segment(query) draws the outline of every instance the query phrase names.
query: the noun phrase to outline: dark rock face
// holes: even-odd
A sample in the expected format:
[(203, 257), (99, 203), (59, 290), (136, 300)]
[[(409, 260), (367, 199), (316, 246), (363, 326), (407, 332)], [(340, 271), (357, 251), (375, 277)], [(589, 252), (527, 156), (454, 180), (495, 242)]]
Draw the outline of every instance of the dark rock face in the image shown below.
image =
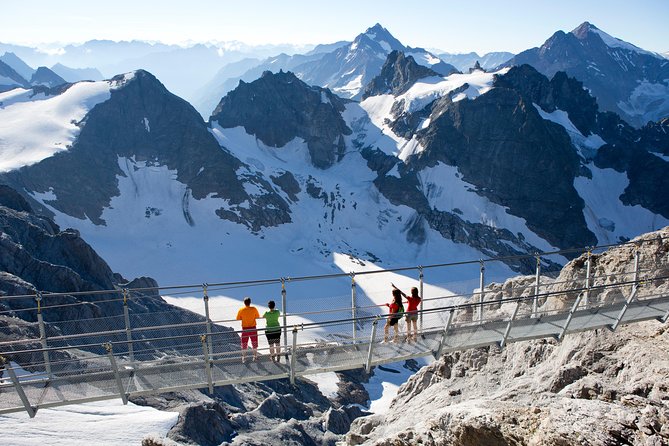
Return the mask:
[(364, 99), (368, 97), (383, 94), (391, 94), (395, 96), (399, 95), (405, 92), (419, 79), (431, 76), (440, 76), (437, 72), (429, 68), (423, 66), (416, 63), (413, 57), (404, 55), (401, 51), (392, 51), (388, 56), (381, 70), (381, 73), (370, 82), (365, 89), (362, 97)]
[[(220, 147), (197, 112), (188, 103), (168, 92), (162, 84), (150, 73), (140, 70), (122, 86), (112, 91), (110, 99), (94, 107), (80, 124), (81, 132), (71, 148), (34, 165), (4, 174), (0, 179), (18, 190), (41, 192), (52, 190), (57, 199), (49, 202), (51, 206), (66, 214), (83, 219), (88, 218), (95, 224), (106, 224), (101, 217), (103, 209), (109, 206), (112, 197), (119, 195), (117, 176), (125, 176), (119, 165), (119, 156), (155, 166), (164, 166), (177, 172), (176, 179), (189, 187), (184, 198), (185, 206), (191, 198), (200, 199), (210, 196), (229, 200), (230, 209), (218, 212), (224, 217), (228, 211), (235, 220), (255, 230), (265, 226), (289, 222), (288, 205), (262, 177), (254, 179), (262, 193), (257, 199), (248, 195), (236, 171), (244, 164)], [(233, 212), (240, 209), (245, 213), (241, 217)], [(41, 213), (50, 214), (46, 208), (40, 207)], [(239, 207), (246, 200), (250, 206)], [(122, 76), (111, 81), (122, 82)]]
[(176, 441), (205, 446), (217, 446), (224, 442), (230, 441), (234, 435), (234, 428), (222, 406), (215, 402), (189, 405), (182, 410), (177, 423), (168, 433), (168, 437)]
[[(377, 150), (366, 149), (361, 152), (367, 160), (370, 168), (377, 171), (378, 177), (373, 181), (379, 191), (394, 205), (405, 205), (417, 211), (415, 217), (407, 223), (407, 241), (422, 244), (426, 238), (425, 232), (428, 227), (440, 233), (444, 238), (471, 246), (492, 257), (501, 256), (511, 256), (539, 251), (525, 240), (521, 234), (513, 234), (506, 229), (494, 228), (483, 224), (466, 221), (454, 212), (439, 211), (430, 207), (417, 175), (420, 169), (416, 166), (399, 164), (400, 177), (386, 175), (391, 161), (396, 159)], [(506, 262), (513, 270), (530, 274), (534, 267), (533, 259), (521, 259)], [(552, 272), (560, 267), (552, 263), (545, 267)]]
[(633, 102), (630, 97), (641, 81), (645, 80), (651, 84), (661, 84), (666, 86), (666, 79), (669, 79), (669, 65), (662, 57), (648, 53), (623, 42), (613, 47), (608, 45), (602, 38), (601, 31), (587, 21), (569, 33), (558, 31), (540, 47), (527, 50), (519, 54), (506, 63), (507, 66), (529, 64), (550, 78), (559, 71), (563, 71), (583, 82), (597, 100), (603, 110), (615, 112), (633, 125), (640, 127), (650, 120), (655, 120), (665, 117), (669, 114), (669, 101), (656, 98), (648, 97), (648, 104), (640, 110), (634, 110)]
[(295, 203), (298, 199), (296, 195), (301, 191), (299, 184), (291, 172), (285, 171), (281, 175), (277, 176), (272, 176), (270, 177), (273, 183), (280, 187), (289, 197)]
[(98, 289), (110, 289), (113, 285), (113, 273), (106, 264), (89, 245), (83, 241), (75, 230), (60, 231), (58, 226), (46, 218), (35, 215), (25, 200), (19, 194), (5, 186), (0, 188), (0, 246), (0, 270), (14, 275), (42, 290), (48, 290), (53, 292), (66, 291), (88, 291)]
[[(526, 218), (529, 228), (556, 246), (576, 246), (596, 243), (595, 237), (587, 228), (582, 212), (583, 202), (573, 186), (574, 179), (579, 173), (580, 162), (563, 127), (541, 118), (530, 98), (514, 89), (504, 87), (500, 81), (493, 90), (475, 99), (456, 102), (438, 100), (433, 107), (430, 126), (418, 138), (426, 149), (414, 160), (409, 160), (409, 165), (428, 166), (440, 162), (458, 167), (464, 180), (477, 186), (479, 192), (493, 201), (509, 208), (511, 213)], [(530, 91), (544, 101), (550, 101), (553, 95), (548, 80), (528, 77)], [(509, 72), (511, 80), (519, 74)]]
[(304, 420), (313, 415), (313, 411), (306, 405), (298, 401), (293, 396), (289, 395), (281, 398), (274, 396), (266, 399), (257, 409), (260, 414), (269, 418), (280, 418), (286, 420), (293, 419)]
[(64, 79), (50, 69), (46, 67), (39, 67), (31, 77), (30, 82), (33, 85), (41, 85), (49, 87), (53, 87), (61, 85), (67, 83)]
[(27, 201), (19, 194), (13, 189), (5, 185), (0, 184), (0, 206), (6, 207), (15, 211), (22, 212), (32, 213), (33, 211), (31, 207)]
[(563, 72), (557, 72), (550, 81), (536, 74), (530, 66), (515, 67), (506, 75), (496, 79), (495, 86), (514, 89), (548, 113), (558, 109), (567, 111), (570, 120), (583, 135), (598, 134), (607, 142), (597, 152), (594, 158), (595, 166), (601, 168), (610, 168), (626, 173), (630, 182), (620, 199), (624, 204), (641, 206), (669, 218), (669, 204), (662, 193), (668, 185), (669, 171), (669, 163), (652, 153), (669, 154), (669, 120), (665, 119), (657, 123), (650, 122), (640, 130), (636, 130), (611, 112), (599, 113), (597, 102), (583, 87), (580, 81), (569, 77)]
[(656, 122), (651, 122), (649, 123), (641, 129), (641, 135), (643, 143), (651, 152), (663, 154), (669, 157), (669, 117)]
[(669, 201), (666, 194), (669, 187), (669, 162), (647, 151), (635, 146), (605, 145), (598, 152), (594, 161), (596, 166), (602, 168), (613, 168), (620, 172), (625, 172), (629, 180), (629, 184), (620, 198), (625, 205), (640, 205), (654, 212), (669, 218)]
[(0, 92), (7, 91), (17, 87), (26, 87), (29, 83), (11, 67), (2, 61), (0, 61), (0, 77), (3, 77), (9, 79), (9, 81), (3, 81), (0, 85)]
[(281, 147), (297, 137), (303, 138), (307, 143), (313, 164), (322, 169), (328, 168), (342, 156), (345, 149), (343, 136), (352, 133), (341, 116), (345, 102), (326, 89), (315, 87), (310, 87), (290, 72), (273, 74), (267, 71), (260, 79), (248, 84), (241, 82), (237, 88), (222, 99), (211, 118), (211, 122), (215, 122), (224, 128), (243, 126), (247, 133), (256, 135), (266, 146)]
[(596, 99), (589, 95), (581, 82), (568, 76), (563, 72), (556, 73), (551, 80), (539, 74), (535, 69), (528, 65), (521, 65), (512, 69), (505, 75), (497, 77), (494, 83), (495, 87), (509, 88), (516, 91), (533, 103), (537, 104), (545, 111), (549, 113), (559, 109), (567, 112), (570, 120), (583, 135), (588, 135), (598, 129), (597, 123), (598, 107)]

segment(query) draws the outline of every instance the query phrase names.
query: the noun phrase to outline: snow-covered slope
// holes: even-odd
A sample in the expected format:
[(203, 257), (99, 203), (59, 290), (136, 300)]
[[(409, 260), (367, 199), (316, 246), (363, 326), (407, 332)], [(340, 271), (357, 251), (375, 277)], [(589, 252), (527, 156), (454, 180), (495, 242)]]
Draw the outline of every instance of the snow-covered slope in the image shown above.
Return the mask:
[(152, 435), (157, 438), (163, 438), (177, 421), (178, 413), (161, 411), (148, 407), (138, 406), (130, 403), (125, 407), (120, 400), (72, 405), (61, 408), (41, 410), (35, 419), (28, 419), (24, 413), (0, 416), (0, 425), (4, 438), (4, 444), (14, 446), (31, 446), (37, 444), (47, 444), (57, 446), (89, 446), (92, 438), (96, 443), (112, 446), (122, 446), (141, 443), (144, 438)]
[[(556, 249), (561, 237), (546, 236), (546, 231), (528, 219), (536, 215), (551, 220), (559, 211), (552, 205), (526, 215), (491, 193), (483, 179), (469, 174), (468, 166), (440, 153), (449, 148), (434, 138), (442, 134), (453, 107), (469, 117), (469, 106), (496, 110), (487, 104), (509, 104), (511, 86), (496, 87), (497, 79), (507, 79), (509, 70), (494, 73), (477, 72), (418, 80), (400, 96), (382, 95), (346, 104), (340, 116), (350, 133), (340, 133), (345, 149), (328, 167), (314, 165), (307, 141), (297, 136), (277, 147), (266, 144), (240, 124), (226, 129), (212, 121), (207, 128), (192, 107), (170, 94), (148, 73), (120, 78), (118, 86), (108, 82), (76, 84), (58, 96), (33, 96), (26, 89), (4, 97), (2, 113), (14, 111), (14, 120), (31, 126), (28, 116), (49, 116), (59, 124), (42, 130), (40, 140), (21, 140), (8, 125), (0, 133), (11, 161), (3, 178), (25, 192), (63, 227), (76, 227), (116, 271), (128, 276), (149, 275), (166, 285), (309, 275), (476, 259), (480, 257)], [(565, 165), (577, 172), (579, 155), (592, 173), (592, 178), (564, 179), (565, 185), (586, 203), (574, 210), (583, 220), (582, 229), (605, 243), (666, 223), (666, 218), (639, 206), (627, 206), (618, 197), (625, 181), (599, 175), (608, 169), (588, 164), (606, 140), (602, 135), (581, 133), (579, 121), (570, 122), (573, 112), (523, 100), (508, 110), (524, 109), (522, 117), (534, 131), (558, 142), (544, 143), (548, 154), (571, 150)], [(289, 295), (308, 308), (322, 308), (329, 299), (350, 303), (350, 282), (341, 278), (326, 289), (316, 282), (288, 283)], [(477, 266), (466, 270), (431, 270), (425, 277), (431, 294), (440, 295), (472, 288), (478, 276)], [(416, 285), (416, 273), (360, 277), (361, 305), (385, 303), (390, 280), (405, 287)], [(278, 294), (276, 285), (222, 291), (221, 313), (231, 313), (241, 297), (251, 295), (258, 303)], [(534, 265), (494, 264), (485, 272), (489, 278), (501, 278)], [(42, 146), (59, 142), (68, 137), (59, 156), (37, 155)], [(488, 118), (467, 125), (507, 131), (493, 119), (504, 119), (492, 113)], [(73, 100), (75, 92), (81, 91), (79, 107), (56, 107), (57, 101)], [(474, 164), (486, 171), (505, 166), (501, 151), (493, 164)], [(277, 127), (288, 128), (291, 112), (274, 117)], [(527, 193), (521, 180), (517, 188), (496, 193)], [(84, 196), (79, 192), (90, 185), (93, 177), (98, 186)], [(79, 135), (71, 123), (72, 119), (84, 123)], [(321, 97), (319, 107), (332, 107), (334, 103)], [(494, 137), (504, 142), (513, 137), (502, 132)], [(549, 82), (536, 73), (531, 82)], [(614, 181), (617, 188), (598, 189)], [(313, 128), (330, 124), (314, 120)], [(295, 101), (293, 95), (276, 101)], [(397, 126), (404, 119), (412, 125)], [(537, 153), (535, 144), (526, 148)], [(84, 161), (88, 169), (77, 168)]]
[(82, 120), (93, 107), (109, 98), (111, 90), (123, 84), (126, 80), (76, 83), (62, 92), (51, 93), (48, 89), (40, 92), (30, 89), (17, 88), (0, 94), (0, 152), (2, 156), (0, 163), (0, 171), (6, 171), (33, 164), (68, 148), (76, 138), (83, 124)]
[[(417, 142), (399, 136), (391, 129), (390, 124), (394, 119), (392, 114), (411, 113), (418, 112), (436, 100), (448, 95), (457, 89), (463, 90), (452, 96), (452, 100), (456, 102), (465, 99), (472, 99), (490, 90), (495, 75), (507, 73), (508, 69), (503, 69), (495, 73), (490, 73), (478, 71), (468, 74), (454, 74), (444, 77), (433, 77), (421, 79), (403, 94), (396, 96), (385, 94), (370, 97), (361, 102), (361, 106), (364, 110), (374, 126), (367, 134), (365, 144), (376, 146), (390, 155), (396, 156), (404, 162), (409, 156), (419, 153), (422, 149)], [(429, 125), (429, 118), (425, 118), (420, 125), (421, 130)], [(376, 129), (380, 130), (382, 135), (375, 134)]]

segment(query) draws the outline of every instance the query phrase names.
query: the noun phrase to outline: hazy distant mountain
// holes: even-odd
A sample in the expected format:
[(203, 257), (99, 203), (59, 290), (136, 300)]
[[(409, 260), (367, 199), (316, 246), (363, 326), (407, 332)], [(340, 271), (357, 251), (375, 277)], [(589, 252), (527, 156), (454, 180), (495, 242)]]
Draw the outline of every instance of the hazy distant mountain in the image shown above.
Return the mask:
[(308, 53), (292, 55), (282, 54), (267, 59), (239, 76), (225, 78), (229, 73), (227, 69), (221, 70), (214, 79), (207, 83), (213, 89), (201, 88), (194, 106), (205, 116), (220, 98), (236, 87), (240, 80), (251, 82), (261, 76), (264, 71), (278, 72), (279, 70), (290, 71), (307, 84), (330, 88), (334, 92), (340, 96), (348, 98), (359, 98), (365, 86), (380, 72), (388, 54), (395, 49), (413, 57), (418, 64), (428, 67), (440, 74), (444, 75), (457, 71), (455, 67), (446, 63), (431, 53), (421, 48), (406, 47), (384, 28), (379, 23), (357, 36), (353, 42), (340, 42), (318, 46)]
[(582, 81), (597, 99), (602, 110), (612, 111), (618, 114), (631, 124), (640, 127), (650, 120), (654, 121), (669, 116), (669, 62), (659, 54), (647, 51), (609, 35), (588, 22), (585, 22), (569, 33), (558, 31), (540, 47), (527, 50), (519, 54), (509, 61), (506, 65), (530, 64), (549, 77), (560, 71), (564, 71)]
[(58, 63), (51, 67), (52, 71), (67, 81), (72, 83), (84, 80), (96, 81), (103, 80), (104, 77), (97, 68), (71, 68), (59, 63)]
[(35, 71), (32, 67), (28, 66), (25, 62), (13, 53), (7, 51), (4, 55), (0, 56), (0, 60), (8, 65), (16, 71), (20, 75), (25, 79), (30, 79)]
[[(248, 58), (263, 58), (282, 52), (291, 53), (313, 49), (309, 46), (288, 44), (253, 46), (237, 42), (217, 42), (190, 45), (186, 47), (141, 41), (92, 40), (81, 44), (72, 44), (59, 47), (36, 48), (18, 45), (0, 43), (0, 53), (11, 52), (31, 66), (55, 66), (60, 64), (71, 69), (84, 69), (85, 71), (76, 73), (66, 72), (58, 66), (55, 70), (62, 78), (75, 80), (108, 78), (117, 74), (142, 69), (146, 69), (157, 75), (173, 92), (190, 101), (195, 102), (197, 90), (213, 78), (217, 71), (226, 64)], [(103, 75), (98, 76), (96, 71), (88, 70), (96, 70)], [(221, 97), (215, 98), (214, 105)]]
[(32, 76), (29, 83), (33, 86), (43, 86), (51, 88), (67, 83), (64, 79), (50, 69), (46, 67), (39, 67)]
[(307, 55), (311, 55), (315, 54), (328, 53), (333, 51), (341, 47), (351, 44), (351, 41), (339, 41), (334, 43), (328, 44), (320, 44), (315, 47), (310, 51), (304, 54)]
[(28, 82), (10, 66), (0, 60), (0, 92), (6, 91), (18, 87), (23, 86), (27, 86)]
[(279, 72), (280, 70), (296, 72), (296, 67), (306, 62), (322, 58), (324, 53), (316, 53), (305, 55), (300, 54), (290, 55), (281, 52), (281, 54), (253, 63), (253, 59), (245, 59), (241, 61), (225, 65), (212, 79), (197, 90), (193, 104), (205, 119), (209, 117), (220, 100), (229, 92), (233, 90), (239, 85), (240, 81), (251, 82), (261, 77), (265, 71)]
[(468, 53), (441, 53), (437, 56), (445, 62), (454, 66), (460, 71), (465, 72), (474, 66), (477, 61), (483, 69), (492, 69), (500, 65), (514, 57), (514, 53), (504, 52), (491, 52), (480, 56), (475, 52)]

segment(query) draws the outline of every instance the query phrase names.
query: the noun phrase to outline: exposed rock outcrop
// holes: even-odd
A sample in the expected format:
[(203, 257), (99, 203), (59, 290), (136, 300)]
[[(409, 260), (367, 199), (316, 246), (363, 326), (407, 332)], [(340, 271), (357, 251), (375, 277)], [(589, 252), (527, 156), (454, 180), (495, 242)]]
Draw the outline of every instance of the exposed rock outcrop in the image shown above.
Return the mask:
[(660, 92), (664, 91), (666, 96), (666, 80), (669, 76), (669, 67), (660, 55), (648, 52), (610, 36), (588, 22), (584, 22), (580, 26), (568, 33), (561, 31), (556, 32), (540, 47), (523, 51), (504, 65), (512, 65), (529, 64), (550, 78), (559, 71), (563, 71), (583, 82), (596, 98), (602, 109), (616, 113), (634, 126), (641, 127), (650, 120), (656, 120), (666, 117), (669, 107), (669, 103)]
[(32, 75), (30, 81), (31, 85), (40, 85), (50, 87), (54, 87), (68, 83), (64, 79), (50, 69), (43, 66), (38, 68)]
[[(541, 117), (530, 99), (522, 92), (502, 85), (475, 99), (453, 102), (447, 97), (439, 100), (432, 106), (431, 123), (425, 132), (418, 134), (418, 139), (425, 148), (417, 160), (408, 162), (418, 164), (415, 168), (440, 162), (458, 167), (465, 181), (478, 186), (478, 191), (492, 201), (508, 207), (511, 213), (525, 218), (529, 228), (556, 246), (566, 247), (596, 244), (595, 236), (588, 230), (583, 214), (583, 201), (574, 187), (574, 178), (579, 175), (580, 163), (569, 137), (562, 127)], [(536, 81), (538, 85), (544, 77), (530, 68), (529, 72), (522, 74), (523, 82)], [(517, 76), (512, 69), (504, 78)]]
[[(625, 444), (661, 445), (669, 443), (669, 360), (665, 352), (669, 346), (669, 325), (651, 321), (621, 327), (616, 332), (602, 331), (570, 334), (559, 344), (554, 339), (513, 343), (503, 349), (485, 348), (448, 354), (420, 371), (401, 387), (387, 415), (358, 418), (347, 436), (347, 444), (388, 445), (423, 445), (528, 444), (554, 445), (577, 444), (604, 445)], [(641, 270), (652, 269), (652, 275), (664, 279), (648, 281), (649, 292), (668, 292), (669, 244), (669, 228), (639, 238), (654, 243), (643, 243), (640, 248)], [(593, 263), (596, 283), (607, 283), (613, 274), (629, 273), (635, 247), (628, 245), (597, 256)], [(557, 289), (568, 286), (564, 281), (583, 280), (585, 265), (582, 257), (569, 263), (551, 286)], [(568, 295), (560, 300), (544, 302), (543, 310), (571, 305), (576, 295)], [(606, 301), (623, 297), (602, 293), (592, 298)]]
[[(119, 178), (128, 176), (141, 167), (165, 167), (175, 172), (175, 179), (187, 187), (186, 199), (222, 198), (228, 200), (228, 206), (217, 210), (218, 216), (232, 220), (256, 231), (263, 227), (274, 226), (291, 221), (288, 204), (275, 191), (270, 182), (259, 176), (247, 175), (242, 162), (221, 148), (203, 120), (191, 105), (171, 93), (149, 72), (139, 71), (115, 77), (110, 82), (115, 85), (108, 100), (95, 106), (79, 124), (81, 132), (71, 147), (36, 164), (2, 174), (0, 180), (17, 190), (51, 194), (53, 198), (44, 201), (57, 210), (80, 219), (89, 219), (96, 224), (104, 226), (103, 211), (110, 206), (112, 198), (120, 195)], [(51, 211), (26, 194), (30, 203), (44, 215), (53, 215)], [(244, 181), (252, 181), (256, 186), (257, 195), (252, 196), (244, 189)], [(124, 160), (129, 172), (124, 172), (119, 163)], [(186, 221), (191, 225), (197, 223), (189, 220), (185, 212)], [(51, 88), (55, 94), (64, 93)]]
[(439, 76), (439, 74), (430, 68), (417, 64), (413, 57), (407, 56), (402, 52), (394, 50), (388, 55), (379, 75), (374, 78), (365, 88), (362, 98), (365, 99), (370, 96), (385, 94), (399, 95), (405, 92), (419, 79), (432, 76)]
[(240, 82), (239, 86), (223, 98), (214, 111), (210, 120), (225, 128), (243, 126), (247, 133), (254, 135), (267, 145), (274, 147), (282, 147), (297, 137), (304, 139), (308, 146), (311, 160), (315, 166), (323, 169), (329, 167), (341, 157), (345, 149), (344, 136), (352, 133), (341, 116), (345, 102), (327, 89), (309, 86), (300, 80), (291, 72), (280, 71), (279, 73), (266, 72), (258, 79), (250, 83)]

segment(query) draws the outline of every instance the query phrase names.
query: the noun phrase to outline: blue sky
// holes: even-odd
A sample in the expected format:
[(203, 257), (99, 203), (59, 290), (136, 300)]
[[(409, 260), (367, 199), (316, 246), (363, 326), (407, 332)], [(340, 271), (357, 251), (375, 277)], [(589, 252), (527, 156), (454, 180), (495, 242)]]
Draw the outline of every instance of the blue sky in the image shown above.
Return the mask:
[(451, 52), (477, 51), (481, 53), (498, 50), (517, 52), (540, 44), (556, 30), (568, 31), (587, 20), (610, 34), (648, 50), (662, 52), (669, 51), (669, 0), (559, 0), (459, 1), (441, 0), (395, 1), (336, 0), (328, 2), (296, 0), (237, 1), (217, 0), (115, 0), (107, 3), (88, 0), (34, 0), (27, 2), (0, 0), (0, 43), (81, 42), (92, 39), (130, 40), (137, 39), (175, 43), (188, 41), (235, 40), (253, 44), (272, 43), (316, 44), (351, 39), (378, 21), (406, 45), (441, 49)]

